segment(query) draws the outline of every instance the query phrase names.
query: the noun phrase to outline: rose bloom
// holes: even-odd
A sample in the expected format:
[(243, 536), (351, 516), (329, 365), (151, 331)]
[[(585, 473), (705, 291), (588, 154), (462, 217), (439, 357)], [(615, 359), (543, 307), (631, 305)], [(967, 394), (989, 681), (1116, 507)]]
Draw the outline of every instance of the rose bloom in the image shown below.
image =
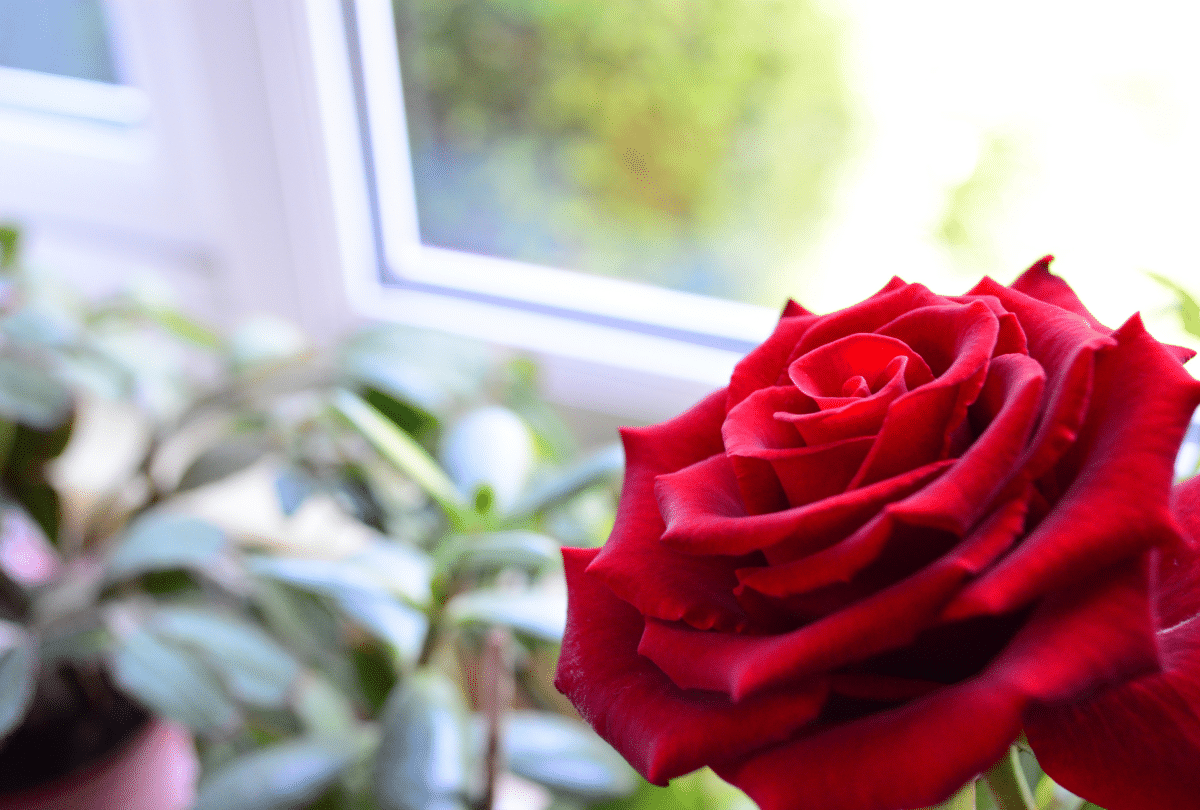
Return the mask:
[(1069, 789), (1111, 810), (1200, 808), (1200, 566), (1192, 550), (1200, 537), (1200, 484), (1172, 488), (1174, 458), (1200, 394), (1200, 385), (1181, 368), (1192, 352), (1155, 341), (1136, 315), (1115, 332), (1096, 321), (1065, 282), (1049, 273), (1047, 256), (1007, 288), (986, 278), (965, 296), (945, 297), (897, 279), (861, 304), (819, 317), (790, 302), (773, 334), (738, 364), (728, 386), (666, 424), (623, 430), (627, 472), (612, 536), (600, 550), (566, 549), (569, 617), (556, 682), (588, 721), (650, 781), (659, 784), (707, 764), (766, 810), (892, 810), (937, 804), (998, 760), (1023, 729), (1047, 773)]

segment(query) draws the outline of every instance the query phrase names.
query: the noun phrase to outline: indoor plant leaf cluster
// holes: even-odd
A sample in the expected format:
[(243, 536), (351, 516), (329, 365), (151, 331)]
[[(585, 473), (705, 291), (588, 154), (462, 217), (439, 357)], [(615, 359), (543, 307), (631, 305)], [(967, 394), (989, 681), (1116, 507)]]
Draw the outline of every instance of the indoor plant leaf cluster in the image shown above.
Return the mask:
[[(293, 807), (402, 809), (472, 807), (489, 802), (504, 772), (536, 784), (561, 808), (583, 806), (633, 795), (641, 782), (617, 755), (570, 714), (550, 683), (566, 606), (557, 534), (575, 543), (599, 543), (609, 526), (576, 518), (579, 498), (611, 504), (623, 457), (614, 447), (579, 455), (552, 410), (537, 398), (527, 362), (500, 365), (476, 345), (383, 325), (363, 329), (329, 350), (318, 350), (287, 323), (260, 318), (225, 336), (193, 321), (158, 297), (135, 291), (89, 304), (21, 265), (17, 231), (4, 233), (3, 313), (0, 317), (0, 441), (4, 518), (0, 565), (0, 762), (29, 747), (29, 724), (94, 712), (88, 697), (117, 706), (109, 746), (117, 746), (149, 711), (192, 729), (203, 766), (196, 807), (253, 810)], [(96, 746), (46, 770), (50, 778), (104, 752)]]

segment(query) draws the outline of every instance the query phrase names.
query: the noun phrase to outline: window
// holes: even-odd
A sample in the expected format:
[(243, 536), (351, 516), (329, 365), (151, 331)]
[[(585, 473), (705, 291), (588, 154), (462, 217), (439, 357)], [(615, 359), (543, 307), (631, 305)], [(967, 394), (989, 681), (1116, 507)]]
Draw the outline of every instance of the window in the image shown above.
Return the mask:
[[(555, 396), (649, 419), (668, 416), (724, 380), (740, 354), (767, 334), (786, 295), (822, 313), (863, 298), (895, 273), (946, 292), (963, 290), (985, 271), (1005, 282), (1046, 252), (1104, 322), (1118, 324), (1138, 305), (1159, 339), (1192, 345), (1169, 313), (1170, 296), (1140, 271), (1158, 271), (1200, 294), (1200, 250), (1190, 236), (1200, 212), (1200, 104), (1192, 88), (1200, 57), (1188, 39), (1195, 12), (1172, 0), (1147, 0), (1135, 12), (1099, 4), (1082, 13), (1074, 0), (1022, 0), (1001, 10), (943, 0), (888, 5), (866, 0), (523, 1), (277, 0), (146, 2), (139, 0), (1, 0), (0, 68), (0, 215), (55, 234), (79, 235), (81, 255), (101, 243), (161, 257), (179, 270), (187, 297), (227, 320), (263, 308), (294, 318), (319, 337), (347, 327), (352, 311), (463, 333), (540, 353)], [(585, 36), (561, 21), (530, 17), (556, 10), (613, 14), (611, 28), (674, 31), (647, 45), (601, 36), (573, 69), (567, 65)], [(60, 32), (69, 11), (89, 24), (32, 57), (7, 32), (30, 24), (31, 7), (50, 9)], [(670, 14), (703, 6), (787, 12), (764, 41), (761, 20), (703, 17), (667, 24)], [(558, 93), (559, 107), (499, 97), (494, 86), (464, 80), (513, 74), (537, 93)], [(600, 70), (618, 54), (666, 83), (647, 92), (628, 73)], [(736, 123), (711, 137), (695, 98), (725, 100), (713, 120)], [(733, 51), (711, 52), (712, 43), (758, 55), (746, 74)], [(694, 26), (705, 21), (726, 35), (705, 40)], [(788, 190), (802, 181), (810, 189), (787, 208)], [(780, 95), (804, 98), (794, 110), (778, 103)], [(538, 115), (542, 132), (516, 126)], [(766, 135), (787, 134), (782, 152)]]
[[(1183, 37), (1191, 13), (1163, 0), (1129, 15), (1098, 6), (1082, 17), (1073, 2), (1021, 3), (1000, 13), (937, 0), (894, 7), (853, 0), (818, 5), (642, 2), (627, 20), (624, 4), (344, 0), (343, 11), (357, 87), (378, 258), (359, 267), (357, 298), (365, 310), (513, 345), (707, 385), (720, 385), (738, 356), (764, 336), (788, 293), (821, 312), (862, 299), (896, 273), (948, 292), (964, 289), (985, 272), (1006, 282), (1045, 252), (1106, 323), (1123, 322), (1135, 300), (1160, 338), (1189, 344), (1168, 311), (1170, 296), (1140, 271), (1155, 270), (1194, 287), (1197, 256), (1184, 223), (1200, 215), (1194, 147), (1200, 108), (1186, 87), (1200, 65)], [(705, 152), (651, 84), (660, 75), (692, 75), (708, 97), (721, 97), (721, 54), (688, 62), (706, 6), (747, 16), (762, 8), (777, 14), (775, 35), (756, 42), (753, 22), (720, 29), (739, 51), (728, 64), (795, 57), (808, 94), (791, 110), (751, 80), (769, 102), (746, 116), (781, 120), (792, 151), (770, 145), (761, 130), (730, 128), (734, 145), (704, 170), (659, 165), (659, 184), (636, 185), (671, 153), (637, 146), (673, 137), (680, 151)], [(790, 213), (768, 204), (778, 193), (736, 160), (767, 157), (776, 174), (809, 196)], [(677, 201), (679, 187), (728, 180), (728, 197), (697, 195), (687, 206)], [(686, 214), (657, 229), (637, 217), (673, 207)], [(731, 198), (742, 200), (740, 215), (703, 218)], [(788, 30), (781, 7), (811, 15)], [(772, 246), (766, 221), (788, 235)], [(822, 174), (805, 162), (813, 155), (826, 164)], [(620, 59), (645, 72), (644, 86)], [(696, 222), (722, 222), (707, 233)], [(670, 20), (686, 5), (690, 18)]]
[(345, 5), (351, 53), (359, 70), (359, 101), (366, 140), (380, 259), (366, 305), (425, 325), (454, 328), (511, 345), (713, 385), (723, 383), (737, 358), (768, 334), (784, 296), (772, 284), (772, 263), (804, 236), (826, 199), (848, 118), (836, 68), (831, 22), (805, 3), (700, 3), (672, 9), (668, 3), (528, 4), (358, 0)]
[(120, 52), (114, 45), (106, 7), (98, 0), (50, 0), (33, 4), (16, 0), (1, 0), (0, 5), (0, 138), (19, 143), (55, 147), (69, 152), (134, 159), (145, 144), (136, 129), (147, 120), (149, 103), (145, 92), (129, 83), (129, 72), (119, 58)]

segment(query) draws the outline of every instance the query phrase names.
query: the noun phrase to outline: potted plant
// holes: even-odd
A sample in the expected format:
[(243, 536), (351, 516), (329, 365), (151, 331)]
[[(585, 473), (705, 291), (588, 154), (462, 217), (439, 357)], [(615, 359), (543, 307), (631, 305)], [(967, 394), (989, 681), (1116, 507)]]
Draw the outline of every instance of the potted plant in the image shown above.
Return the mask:
[(479, 346), (392, 327), (365, 328), (329, 350), (316, 350), (292, 327), (271, 319), (252, 320), (227, 338), (191, 321), (147, 287), (90, 304), (63, 292), (19, 262), (17, 231), (5, 229), (0, 324), (0, 465), (4, 515), (0, 565), (0, 807), (363, 808), (484, 807), (523, 790), (534, 804), (575, 807), (629, 796), (641, 784), (619, 758), (575, 718), (550, 683), (564, 618), (559, 543), (598, 544), (608, 531), (621, 456), (614, 446), (580, 457), (554, 413), (536, 397), (528, 361), (500, 364)]

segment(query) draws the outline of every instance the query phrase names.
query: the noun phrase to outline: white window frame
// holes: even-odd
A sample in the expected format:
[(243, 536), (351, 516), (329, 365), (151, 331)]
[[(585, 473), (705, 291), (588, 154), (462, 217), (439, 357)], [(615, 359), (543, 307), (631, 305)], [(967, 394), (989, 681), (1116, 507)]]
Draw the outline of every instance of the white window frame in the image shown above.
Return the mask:
[[(366, 315), (451, 331), (556, 357), (570, 358), (608, 369), (611, 383), (618, 370), (679, 381), (688, 393), (725, 384), (735, 362), (769, 333), (779, 315), (769, 309), (631, 282), (424, 245), (420, 242), (393, 16), (389, 0), (342, 0), (340, 26), (328, 0), (309, 0), (310, 30), (318, 73), (342, 80), (325, 82), (321, 110), (333, 179), (343, 216), (358, 217), (358, 222), (343, 222), (343, 242), (352, 232), (360, 247), (343, 264), (352, 306)], [(356, 163), (348, 154), (357, 148), (362, 156)], [(372, 245), (360, 244), (369, 228)], [(362, 129), (346, 127), (346, 121), (360, 122)], [(373, 204), (365, 210), (360, 201), (365, 196)], [(357, 93), (346, 94), (346, 78)]]
[[(145, 119), (127, 110), (121, 122), (7, 106), (44, 129), (37, 137), (0, 137), (0, 219), (16, 219), (38, 232), (79, 238), (80, 280), (90, 290), (99, 268), (118, 281), (129, 255), (177, 270), (174, 281), (198, 315), (228, 325), (249, 313), (266, 311), (292, 318), (323, 343), (368, 317), (472, 335), (505, 349), (532, 350), (541, 364), (544, 392), (553, 400), (643, 420), (667, 418), (726, 381), (735, 361), (769, 332), (778, 314), (767, 309), (419, 245), (407, 154), (366, 154), (363, 135), (379, 140), (375, 126), (405, 133), (394, 42), (383, 26), (345, 25), (359, 12), (391, 15), (385, 0), (190, 0), (106, 0), (123, 80), (149, 100)], [(367, 35), (371, 59), (390, 48), (394, 68), (377, 73), (396, 83), (390, 111), (362, 128), (348, 31)], [(393, 229), (385, 243), (371, 204), (371, 160), (400, 160), (396, 185), (384, 192)]]

